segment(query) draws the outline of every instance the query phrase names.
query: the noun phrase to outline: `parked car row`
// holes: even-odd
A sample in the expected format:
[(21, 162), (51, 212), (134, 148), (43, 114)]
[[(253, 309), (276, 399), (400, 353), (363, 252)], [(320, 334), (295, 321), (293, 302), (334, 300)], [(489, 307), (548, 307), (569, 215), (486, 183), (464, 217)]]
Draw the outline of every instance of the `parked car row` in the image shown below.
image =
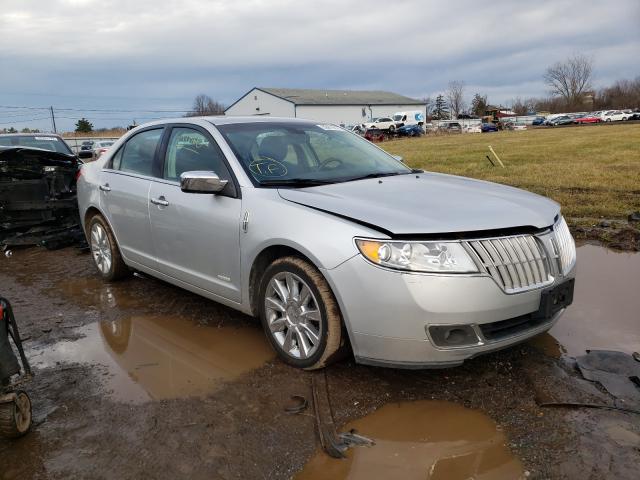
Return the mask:
[(583, 112), (560, 114), (547, 117), (539, 117), (534, 120), (533, 125), (542, 125), (553, 126), (571, 124), (589, 124), (596, 123), (635, 120), (640, 119), (640, 112), (635, 112), (631, 110), (603, 110), (605, 111)]

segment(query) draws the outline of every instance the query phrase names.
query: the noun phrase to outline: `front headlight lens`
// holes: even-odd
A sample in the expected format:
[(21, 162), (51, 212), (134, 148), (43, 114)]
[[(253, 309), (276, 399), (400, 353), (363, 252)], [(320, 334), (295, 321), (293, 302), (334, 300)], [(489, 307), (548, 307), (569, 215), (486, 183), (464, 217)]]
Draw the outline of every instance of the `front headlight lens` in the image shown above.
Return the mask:
[(402, 270), (421, 272), (460, 273), (469, 273), (478, 272), (478, 267), (461, 244), (457, 242), (413, 242), (383, 241), (360, 239), (356, 239), (356, 243), (361, 253), (370, 261), (379, 265)]

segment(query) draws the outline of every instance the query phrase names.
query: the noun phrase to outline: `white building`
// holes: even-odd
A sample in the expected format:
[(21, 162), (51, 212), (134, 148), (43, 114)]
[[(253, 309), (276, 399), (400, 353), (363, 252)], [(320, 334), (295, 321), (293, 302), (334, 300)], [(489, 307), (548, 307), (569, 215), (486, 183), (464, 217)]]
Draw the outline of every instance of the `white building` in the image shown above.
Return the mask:
[(307, 89), (263, 88), (255, 87), (240, 98), (225, 110), (225, 115), (234, 116), (268, 115), (282, 117), (294, 117), (329, 123), (349, 125), (361, 124), (373, 118), (390, 116), (397, 112), (419, 110), (426, 116), (426, 104), (422, 101), (385, 91), (320, 90)]

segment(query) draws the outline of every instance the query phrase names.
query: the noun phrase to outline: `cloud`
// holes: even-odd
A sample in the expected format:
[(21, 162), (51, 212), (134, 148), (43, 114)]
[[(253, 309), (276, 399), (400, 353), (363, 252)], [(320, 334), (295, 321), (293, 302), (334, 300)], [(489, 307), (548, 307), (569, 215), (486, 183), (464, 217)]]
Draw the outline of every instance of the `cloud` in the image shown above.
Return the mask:
[[(483, 4), (469, 0), (450, 2), (411, 0), (352, 2), (333, 0), (306, 2), (290, 0), (247, 0), (243, 1), (199, 0), (164, 1), (154, 0), (22, 0), (18, 2), (0, 0), (0, 105), (17, 105), (154, 110), (187, 108), (196, 94), (203, 92), (228, 104), (253, 86), (383, 89), (418, 97), (442, 92), (450, 79), (465, 80), (469, 97), (475, 90), (489, 94), (490, 101), (499, 103), (517, 96), (543, 95), (546, 91), (541, 79), (545, 67), (577, 51), (594, 56), (596, 85), (639, 75), (640, 33), (640, 4), (636, 0), (596, 1), (544, 0), (528, 3), (499, 0)], [(95, 125), (105, 125), (116, 116), (94, 114)]]

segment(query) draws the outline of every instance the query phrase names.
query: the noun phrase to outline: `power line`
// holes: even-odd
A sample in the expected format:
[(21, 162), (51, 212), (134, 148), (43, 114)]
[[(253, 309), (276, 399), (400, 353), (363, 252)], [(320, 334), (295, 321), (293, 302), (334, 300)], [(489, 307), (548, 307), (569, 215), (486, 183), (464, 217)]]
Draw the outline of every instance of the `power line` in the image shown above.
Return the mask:
[(6, 122), (0, 122), (0, 125), (5, 125), (12, 124), (29, 122), (43, 120), (48, 120), (51, 118), (49, 117), (42, 117), (38, 118), (35, 118), (22, 120), (18, 121)]
[[(68, 111), (91, 112), (123, 113), (138, 113), (136, 112), (145, 113), (182, 113), (190, 111), (192, 110), (190, 108), (177, 110), (173, 109), (157, 110), (133, 109), (105, 109), (83, 108), (55, 108), (56, 111)], [(0, 105), (0, 108), (11, 109), (46, 110), (50, 110), (50, 107), (39, 107), (17, 106)]]

